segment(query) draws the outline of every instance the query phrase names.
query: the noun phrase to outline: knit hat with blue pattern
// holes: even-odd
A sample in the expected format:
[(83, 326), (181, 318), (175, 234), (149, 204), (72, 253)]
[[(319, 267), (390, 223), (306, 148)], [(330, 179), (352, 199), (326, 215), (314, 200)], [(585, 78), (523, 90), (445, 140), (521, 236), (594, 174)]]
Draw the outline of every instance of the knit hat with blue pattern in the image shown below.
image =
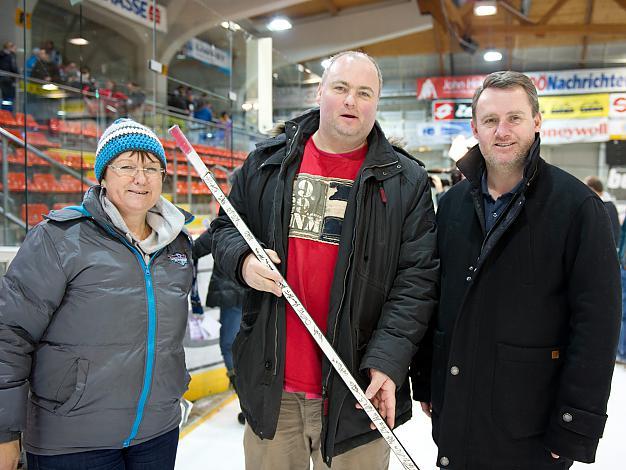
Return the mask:
[(155, 155), (162, 162), (164, 170), (166, 167), (166, 159), (163, 146), (154, 132), (148, 128), (128, 118), (121, 118), (114, 121), (103, 133), (98, 142), (94, 169), (96, 178), (100, 182), (104, 175), (104, 171), (107, 165), (120, 154), (129, 151), (145, 151)]

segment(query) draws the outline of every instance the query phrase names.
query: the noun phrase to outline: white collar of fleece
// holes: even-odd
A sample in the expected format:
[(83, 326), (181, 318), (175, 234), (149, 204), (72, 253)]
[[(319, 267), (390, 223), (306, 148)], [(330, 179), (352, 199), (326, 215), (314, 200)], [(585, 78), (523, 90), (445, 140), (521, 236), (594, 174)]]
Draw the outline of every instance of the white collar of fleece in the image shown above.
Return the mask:
[(105, 189), (100, 194), (100, 202), (105, 212), (111, 220), (114, 225), (125, 234), (128, 241), (136, 245), (144, 254), (151, 254), (166, 246), (176, 238), (183, 228), (185, 221), (185, 216), (170, 202), (161, 196), (154, 206), (149, 210), (146, 216), (146, 221), (152, 230), (149, 236), (143, 240), (137, 240), (132, 234), (116, 206), (107, 198)]

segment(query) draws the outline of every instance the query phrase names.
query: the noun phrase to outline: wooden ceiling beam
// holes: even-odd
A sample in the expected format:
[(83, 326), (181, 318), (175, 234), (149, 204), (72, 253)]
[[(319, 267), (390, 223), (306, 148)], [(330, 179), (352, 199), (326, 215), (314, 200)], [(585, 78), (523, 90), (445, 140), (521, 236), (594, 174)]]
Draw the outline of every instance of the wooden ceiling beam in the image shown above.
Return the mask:
[(439, 0), (417, 0), (419, 10), (422, 15), (430, 14), (436, 22), (440, 24), (443, 28), (447, 29), (446, 19), (443, 12), (441, 8), (441, 4)]
[(626, 0), (614, 0), (622, 9), (626, 10)]
[(460, 31), (463, 32), (466, 30), (465, 23), (463, 18), (459, 11), (458, 7), (450, 0), (444, 0), (445, 14), (446, 12), (451, 23), (456, 24)]
[(511, 4), (506, 0), (498, 0), (498, 5), (502, 6), (505, 11), (511, 16), (515, 18), (524, 24), (536, 24), (536, 22), (532, 20), (528, 17), (519, 11), (515, 6)]
[(333, 15), (333, 16), (338, 14), (339, 13), (339, 9), (332, 0), (324, 0), (324, 2), (328, 11)]
[(599, 24), (566, 24), (534, 25), (493, 25), (473, 32), (473, 36), (478, 36), (483, 37), (498, 34), (502, 35), (506, 34), (517, 35), (538, 35), (555, 34), (578, 35), (584, 34), (590, 36), (608, 35), (621, 36), (626, 36), (626, 27), (622, 24)]
[[(588, 49), (589, 37), (585, 34), (582, 39), (582, 48), (581, 53), (580, 66), (583, 67), (586, 65), (586, 58)], [(594, 0), (587, 0), (585, 19), (585, 25), (591, 24), (592, 16), (593, 16)]]
[(433, 29), (434, 41), (436, 49), (438, 55), (439, 65), (439, 76), (445, 76), (444, 48), (442, 43), (441, 26), (436, 21), (433, 25)]
[(539, 21), (537, 24), (540, 25), (546, 24), (569, 0), (556, 0), (555, 2), (549, 10), (544, 15)]

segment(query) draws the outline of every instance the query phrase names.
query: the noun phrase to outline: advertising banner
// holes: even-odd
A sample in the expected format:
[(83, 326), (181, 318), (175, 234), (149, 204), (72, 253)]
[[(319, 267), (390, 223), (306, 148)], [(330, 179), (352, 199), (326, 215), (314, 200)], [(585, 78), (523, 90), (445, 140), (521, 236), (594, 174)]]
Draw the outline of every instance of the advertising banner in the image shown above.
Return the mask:
[(90, 2), (131, 20), (141, 24), (152, 29), (156, 15), (156, 30), (167, 33), (167, 8), (161, 5), (157, 5), (155, 10), (152, 1), (148, 0), (90, 0)]
[[(605, 69), (586, 69), (549, 72), (529, 72), (525, 74), (531, 78), (535, 85), (539, 95), (566, 95), (611, 92), (621, 92), (626, 91), (626, 68), (607, 68)], [(482, 83), (486, 75), (467, 75), (463, 76), (446, 76), (418, 78), (416, 92), (417, 99), (429, 99), (471, 98), (474, 92)]]
[(541, 134), (542, 144), (550, 145), (589, 142), (604, 142), (609, 140), (609, 122), (608, 118), (595, 118), (591, 119), (553, 120), (546, 120), (542, 122)]
[(208, 65), (212, 65), (217, 67), (226, 73), (230, 75), (230, 54), (224, 51), (207, 42), (194, 38), (193, 38), (186, 43), (184, 51), (186, 56), (193, 58)]
[(469, 100), (455, 100), (457, 101), (449, 100), (435, 100), (432, 104), (432, 113), (434, 121), (455, 120), (470, 120), (472, 116), (471, 101)]
[(609, 140), (626, 140), (626, 116), (621, 119), (609, 119)]
[(610, 103), (609, 112), (609, 117), (612, 118), (622, 119), (626, 119), (626, 93), (614, 93), (609, 95), (609, 105)]
[(545, 96), (539, 98), (540, 108), (543, 119), (559, 119), (584, 118), (607, 117), (609, 114), (609, 94), (593, 94), (566, 96)]
[(461, 135), (468, 137), (472, 136), (472, 133), (469, 120), (464, 121), (457, 121), (449, 122), (443, 121), (417, 123), (417, 143), (420, 145), (432, 145), (447, 144), (451, 143), (454, 137)]

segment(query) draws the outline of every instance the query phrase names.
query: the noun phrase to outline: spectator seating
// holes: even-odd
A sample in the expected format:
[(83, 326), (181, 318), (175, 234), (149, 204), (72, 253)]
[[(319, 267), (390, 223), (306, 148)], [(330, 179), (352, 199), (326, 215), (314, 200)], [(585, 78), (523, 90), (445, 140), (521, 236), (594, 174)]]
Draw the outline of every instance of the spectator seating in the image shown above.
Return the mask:
[(49, 212), (49, 209), (47, 205), (42, 203), (33, 203), (29, 204), (21, 204), (21, 218), (26, 221), (27, 209), (28, 207), (28, 218), (27, 222), (29, 226), (33, 226), (42, 221), (43, 220), (43, 216)]

